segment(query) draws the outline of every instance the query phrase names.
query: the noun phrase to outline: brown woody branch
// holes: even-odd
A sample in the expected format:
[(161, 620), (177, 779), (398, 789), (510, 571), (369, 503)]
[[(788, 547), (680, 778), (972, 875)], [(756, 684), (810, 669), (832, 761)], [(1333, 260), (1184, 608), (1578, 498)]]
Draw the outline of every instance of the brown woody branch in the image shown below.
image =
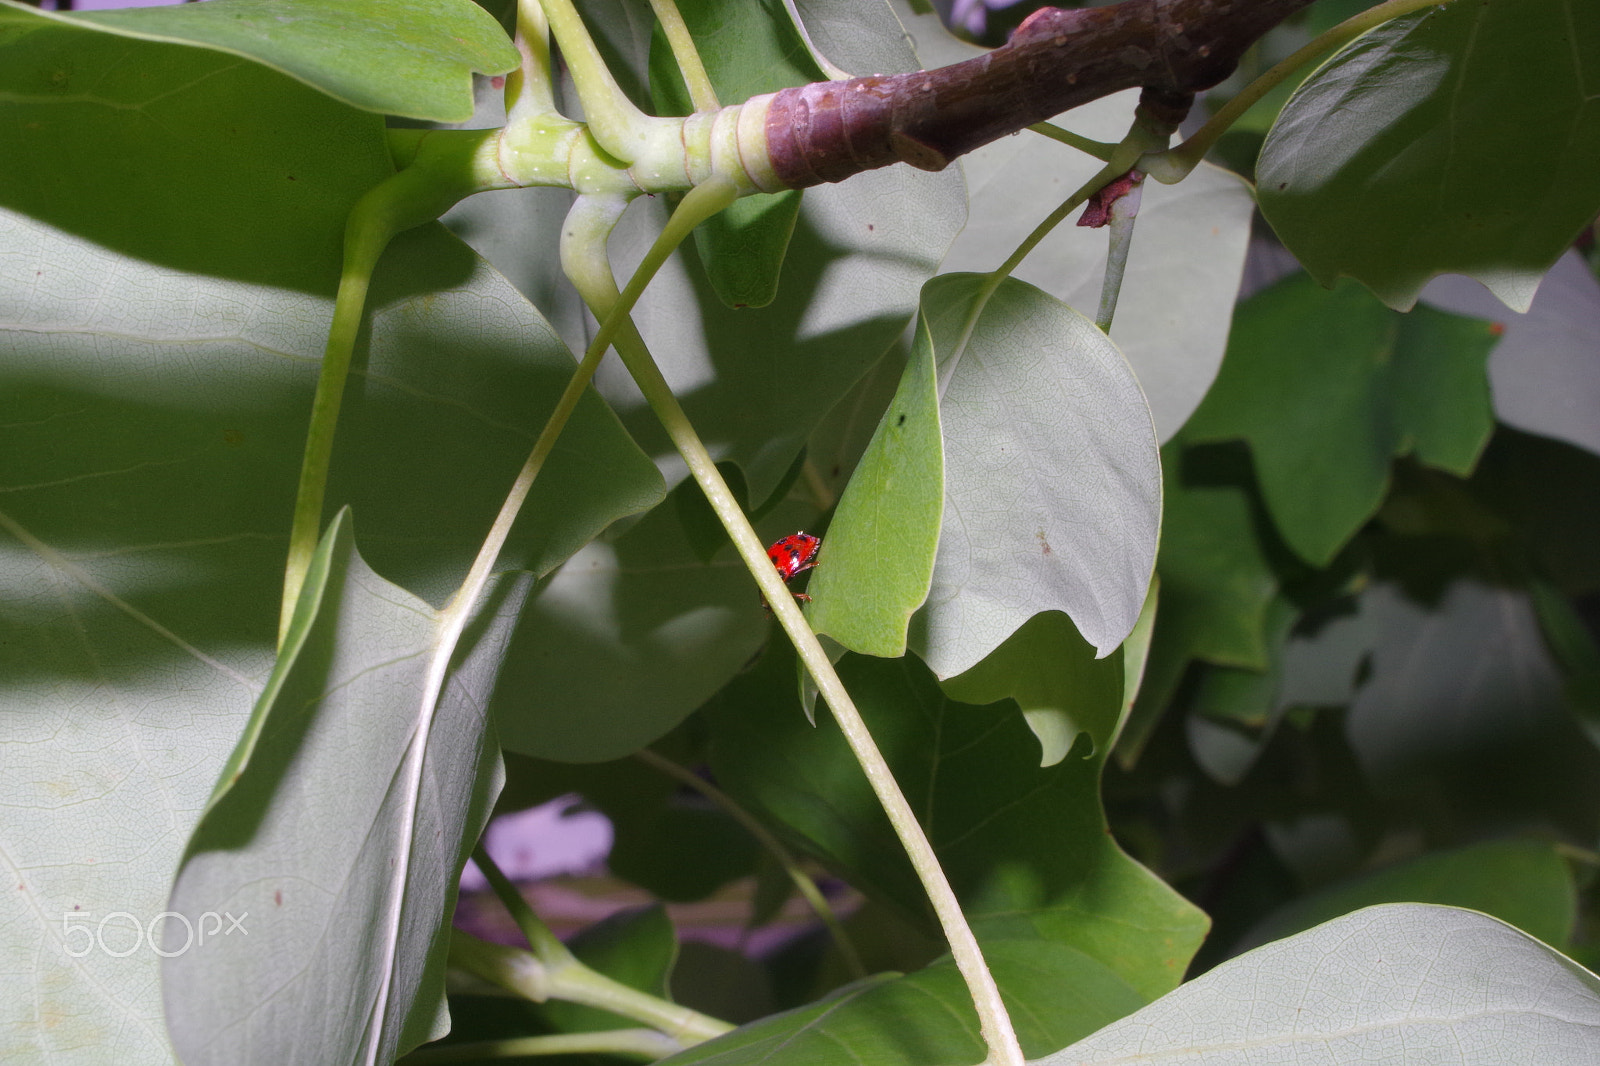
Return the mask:
[(1261, 35), (1312, 0), (1125, 0), (1112, 6), (1084, 9), (1041, 8), (1020, 25), (1007, 44), (975, 59), (928, 71), (817, 83), (781, 91), (771, 100), (765, 124), (770, 161), (779, 178), (794, 188), (844, 180), (854, 174), (900, 162), (935, 172), (962, 154), (1084, 103), (1133, 87), (1144, 88), (1143, 102), (1164, 112), (1176, 126), (1196, 92), (1218, 83), (1234, 69), (1240, 55)]

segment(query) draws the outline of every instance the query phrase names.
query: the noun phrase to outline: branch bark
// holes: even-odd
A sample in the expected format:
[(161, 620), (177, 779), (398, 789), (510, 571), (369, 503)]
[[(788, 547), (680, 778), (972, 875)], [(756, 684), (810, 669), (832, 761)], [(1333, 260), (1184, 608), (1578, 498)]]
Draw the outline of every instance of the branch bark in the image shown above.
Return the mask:
[(1178, 124), (1197, 93), (1231, 74), (1241, 54), (1265, 32), (1312, 0), (1126, 0), (1111, 6), (1083, 9), (1043, 8), (1022, 23), (1006, 45), (974, 59), (929, 71), (824, 82), (782, 90), (772, 97), (764, 124), (772, 169), (785, 184), (795, 188), (845, 180), (854, 174), (900, 162), (935, 172), (962, 154), (1084, 103), (1136, 86), (1144, 90), (1143, 104)]

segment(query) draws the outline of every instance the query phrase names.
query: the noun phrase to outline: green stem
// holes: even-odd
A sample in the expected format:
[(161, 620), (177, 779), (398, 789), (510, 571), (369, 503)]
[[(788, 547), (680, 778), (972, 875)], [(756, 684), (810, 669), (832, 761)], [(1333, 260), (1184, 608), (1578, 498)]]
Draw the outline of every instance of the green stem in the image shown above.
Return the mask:
[[(708, 1039), (732, 1028), (723, 1022), (631, 989), (584, 966), (547, 929), (481, 847), (475, 854), (484, 873), (528, 939), (532, 953), (488, 944), (457, 933), (451, 942), (452, 963), (491, 982), (537, 1001), (553, 997), (595, 1006), (654, 1025), (686, 1045)], [(463, 583), (442, 613), (441, 641), (453, 646), (490, 576), (494, 564), (534, 480), (617, 331), (632, 322), (626, 315), (657, 270), (696, 222), (732, 202), (737, 193), (730, 182), (716, 179), (689, 192), (634, 274), (625, 293), (618, 295), (602, 318), (602, 324), (547, 422), (500, 510)], [(593, 241), (597, 230), (603, 255), (605, 234), (628, 203), (624, 196), (579, 197), (564, 229), (564, 238)]]
[(574, 411), (600, 362), (604, 349), (591, 347), (571, 376), (527, 458), (517, 475), (465, 579), (445, 609), (446, 614), (463, 613), (478, 600), (492, 573), (493, 567), (537, 476)]
[(1227, 130), (1262, 98), (1306, 64), (1320, 55), (1346, 44), (1373, 28), (1393, 19), (1427, 7), (1435, 7), (1450, 0), (1387, 0), (1332, 27), (1258, 77), (1217, 112), (1194, 134), (1177, 146), (1152, 153), (1138, 162), (1137, 167), (1164, 184), (1175, 183), (1191, 172)]
[(478, 600), (492, 573), (493, 567), (537, 476), (587, 388), (605, 352), (605, 345), (591, 344), (573, 373), (512, 485), (463, 582), (445, 609), (446, 614), (464, 613)]
[(473, 858), (482, 873), (525, 937), (535, 957), (547, 967), (556, 967), (575, 960), (568, 949), (537, 915), (513, 883), (504, 875), (481, 842), (473, 850)]
[(291, 526), (280, 615), (279, 643), (286, 635), (311, 558), (319, 540), (334, 439), (343, 395), (361, 325), (372, 272), (392, 236), (435, 219), (456, 202), (475, 191), (507, 186), (496, 160), (497, 130), (477, 131), (396, 131), (389, 144), (399, 170), (363, 195), (352, 209), (346, 225), (340, 284), (313, 403)]
[(817, 885), (783, 844), (740, 804), (714, 785), (689, 770), (649, 749), (642, 749), (634, 753), (636, 758), (675, 780), (697, 791), (720, 807), (748, 831), (767, 852), (775, 858), (800, 893), (829, 931), (852, 978), (867, 977), (867, 972), (852, 942)]
[(653, 1027), (684, 1046), (700, 1043), (732, 1030), (731, 1024), (627, 986), (590, 968), (568, 954), (568, 960), (551, 966), (527, 950), (489, 943), (452, 928), (448, 964), (535, 1003), (555, 999), (605, 1010)]
[(1030, 232), (1007, 259), (991, 275), (992, 282), (980, 295), (978, 310), (1005, 277), (1009, 277), (1027, 256), (1053, 229), (1097, 191), (1126, 172), (1137, 157), (1136, 152), (1118, 151), (1104, 166), (1067, 198)]
[[(552, 997), (598, 1006), (660, 1027), (688, 1044), (719, 1035), (732, 1026), (627, 988), (581, 965), (542, 923), (481, 847), (475, 854), (488, 879), (528, 939), (533, 954), (476, 943), (452, 944), (452, 958), (464, 969), (536, 1000)], [(698, 221), (731, 203), (737, 192), (729, 181), (714, 179), (688, 193), (631, 278), (627, 290), (617, 296), (530, 453), (463, 582), (441, 614), (441, 645), (453, 646), (486, 585), (495, 562), (532, 485), (614, 336), (625, 326), (632, 329), (628, 313), (664, 261)], [(592, 241), (599, 226), (602, 255), (605, 234), (627, 204), (626, 197), (580, 197), (564, 230), (564, 242), (575, 233)]]
[(326, 486), (343, 392), (360, 327), (372, 270), (393, 233), (369, 212), (362, 211), (365, 197), (353, 212), (347, 226), (342, 272), (331, 325), (312, 406), (293, 514), (280, 615), (279, 643), (284, 639), (320, 533)]
[(1590, 849), (1557, 840), (1552, 845), (1554, 851), (1571, 861), (1592, 867), (1600, 867), (1600, 853)]
[(549, 25), (537, 0), (519, 0), (515, 41), (522, 58), (519, 68), (507, 76), (505, 88), (507, 107), (507, 127), (513, 127), (535, 116), (556, 114), (553, 90), (553, 72), (549, 41)]
[(1095, 321), (1102, 333), (1109, 334), (1120, 293), (1142, 192), (1142, 184), (1135, 184), (1110, 207), (1108, 228), (1109, 241), (1102, 291)]
[(675, 0), (650, 0), (651, 6), (662, 28), (689, 92), (695, 112), (716, 111), (720, 106), (713, 86)]
[[(1023, 1056), (998, 989), (934, 851), (828, 657), (766, 555), (766, 551), (648, 351), (630, 318), (618, 331), (613, 345), (713, 508), (828, 705), (921, 880), (972, 997), (992, 1066), (1023, 1066)], [(574, 265), (567, 274), (597, 317), (607, 317), (618, 299), (603, 246), (569, 244), (563, 240), (563, 262)]]
[(400, 1059), (397, 1066), (437, 1066), (549, 1055), (588, 1054), (608, 1054), (632, 1056), (649, 1061), (664, 1058), (683, 1049), (682, 1045), (661, 1033), (650, 1029), (619, 1029), (594, 1032), (546, 1035), (422, 1047)]
[[(690, 190), (637, 268), (626, 289), (603, 321), (563, 392), (511, 488), (462, 585), (444, 610), (446, 614), (462, 613), (478, 599), (533, 484), (618, 330), (631, 321), (626, 317), (654, 275), (698, 219), (723, 207), (735, 197), (731, 183), (716, 180)], [(627, 205), (626, 197), (578, 197), (563, 233), (588, 232), (592, 227), (603, 226), (606, 232)]]
[[(468, 164), (453, 173), (425, 163), (392, 174), (356, 201), (344, 228), (344, 254), (330, 327), (306, 433), (306, 447), (294, 499), (294, 516), (290, 526), (290, 549), (283, 573), (283, 602), (278, 615), (278, 641), (286, 634), (322, 527), (322, 510), (328, 484), (328, 468), (333, 461), (333, 437), (339, 425), (339, 412), (366, 305), (366, 294), (379, 258), (395, 234), (436, 218), (469, 191), (475, 176)], [(482, 138), (461, 146), (468, 150), (457, 163), (469, 161)]]
[(1081, 136), (1047, 122), (1041, 122), (1028, 127), (1028, 130), (1074, 148), (1099, 160), (1108, 161), (1119, 146), (1112, 143), (1102, 142)]
[(1003, 282), (1041, 241), (1073, 211), (1082, 205), (1096, 191), (1126, 172), (1123, 160), (1131, 154), (1120, 150), (1109, 162), (1068, 197), (1031, 231), (1003, 263), (988, 275), (972, 303), (960, 337), (953, 349), (954, 357), (960, 358), (988, 301)]
[[(973, 303), (955, 352), (963, 351), (987, 302), (1002, 283), (1046, 236), (1097, 191), (1128, 172), (1137, 160), (1146, 155), (1156, 143), (1164, 143), (1161, 133), (1150, 126), (1142, 112), (1137, 112), (1135, 121), (1124, 140), (1118, 144), (1105, 165), (1067, 198), (1030, 232), (1001, 266), (991, 273)], [(1121, 270), (1115, 275), (1115, 286), (1110, 295), (1110, 305), (1114, 308), (1121, 281)], [(1103, 286), (1101, 302), (1103, 311), (1108, 298)], [(1112, 269), (1108, 261), (1107, 280), (1111, 281)]]
[(1023, 1057), (1000, 994), (933, 849), (827, 655), (766, 555), (766, 551), (634, 328), (619, 331), (616, 349), (715, 511), (832, 712), (924, 886), (979, 1015), (981, 1032), (994, 1066), (1023, 1066)]
[(607, 153), (631, 166), (639, 157), (638, 133), (650, 120), (632, 104), (612, 76), (571, 0), (540, 0), (547, 20), (576, 86), (590, 134)]

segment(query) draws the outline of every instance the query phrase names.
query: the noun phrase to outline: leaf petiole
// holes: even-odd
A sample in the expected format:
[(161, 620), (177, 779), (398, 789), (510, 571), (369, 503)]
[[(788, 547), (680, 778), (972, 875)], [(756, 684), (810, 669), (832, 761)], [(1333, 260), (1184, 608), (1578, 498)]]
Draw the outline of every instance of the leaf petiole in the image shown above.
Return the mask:
[(634, 753), (634, 757), (676, 781), (697, 791), (717, 805), (748, 831), (767, 852), (779, 863), (798, 891), (829, 931), (846, 966), (853, 978), (867, 977), (867, 972), (853, 943), (817, 884), (802, 868), (790, 851), (758, 820), (729, 795), (691, 771), (645, 747)]
[(1048, 122), (1040, 122), (1026, 128), (1030, 131), (1071, 147), (1102, 161), (1110, 161), (1118, 146), (1113, 143), (1097, 141), (1074, 133)]
[(553, 73), (549, 25), (542, 8), (533, 0), (518, 3), (515, 42), (521, 56), (519, 68), (506, 76), (505, 93), (508, 128), (537, 116), (557, 114), (553, 90)]
[(1128, 187), (1110, 205), (1108, 226), (1109, 242), (1101, 296), (1095, 319), (1096, 326), (1104, 333), (1109, 334), (1119, 297), (1142, 193), (1143, 173), (1131, 170), (1124, 180), (1129, 182)]
[(544, 1002), (553, 999), (599, 1008), (649, 1025), (674, 1040), (680, 1048), (720, 1036), (734, 1028), (728, 1023), (633, 988), (594, 970), (569, 955), (568, 961), (550, 965), (528, 950), (490, 943), (454, 929), (450, 930), (449, 965), (532, 1002)]
[(498, 1040), (424, 1046), (398, 1060), (397, 1066), (443, 1066), (456, 1063), (475, 1064), (488, 1061), (552, 1055), (599, 1054), (632, 1056), (648, 1061), (664, 1058), (682, 1050), (682, 1045), (656, 1030), (636, 1028), (509, 1038)]
[(404, 137), (393, 142), (407, 154), (400, 170), (369, 190), (354, 206), (346, 224), (340, 282), (309, 421), (290, 534), (280, 615), (279, 643), (285, 638), (307, 570), (321, 535), (321, 522), (334, 439), (344, 390), (362, 321), (370, 280), (379, 257), (396, 234), (432, 220), (475, 189), (494, 186), (495, 173), (483, 165), (484, 150), (494, 142), (494, 131), (478, 131), (451, 138)]
[(537, 915), (480, 843), (473, 853), (474, 860), (529, 942), (531, 952), (488, 943), (452, 930), (451, 962), (483, 979), (540, 1003), (551, 998), (600, 1007), (658, 1028), (681, 1047), (720, 1035), (733, 1027), (728, 1023), (644, 993), (594, 970), (576, 958)]
[[(981, 1034), (993, 1066), (1023, 1066), (1024, 1060), (1015, 1032), (996, 984), (950, 884), (925, 833), (827, 655), (768, 558), (764, 547), (631, 321), (623, 317), (613, 345), (711, 505), (832, 712), (924, 887), (979, 1016)], [(563, 262), (570, 265), (567, 273), (596, 316), (611, 319), (618, 300), (603, 246), (590, 240), (580, 246), (563, 241)], [(690, 203), (687, 196), (671, 220), (674, 224)]]
[(708, 112), (718, 110), (720, 105), (710, 79), (675, 0), (649, 0), (678, 65), (696, 112)]

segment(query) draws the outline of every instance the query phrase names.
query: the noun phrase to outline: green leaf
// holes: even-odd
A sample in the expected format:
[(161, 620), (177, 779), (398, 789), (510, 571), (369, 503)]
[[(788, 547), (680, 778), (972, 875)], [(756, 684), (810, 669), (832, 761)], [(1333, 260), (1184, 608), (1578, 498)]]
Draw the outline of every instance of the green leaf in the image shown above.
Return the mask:
[(1281, 670), (1283, 651), (1299, 612), (1291, 601), (1283, 596), (1276, 596), (1268, 602), (1262, 626), (1263, 661), (1256, 667), (1219, 666), (1206, 671), (1195, 694), (1194, 709), (1214, 721), (1227, 722), (1248, 730), (1263, 730), (1269, 728), (1279, 707), (1277, 698), (1281, 685)]
[(706, 278), (724, 304), (733, 309), (766, 307), (776, 298), (783, 263), (801, 206), (801, 189), (784, 192), (747, 195), (695, 229), (695, 246)]
[(1574, 720), (1591, 742), (1600, 747), (1600, 645), (1571, 601), (1546, 584), (1539, 582), (1532, 585), (1530, 593), (1542, 632), (1562, 673), (1565, 700)]
[[(426, 598), (441, 603), (459, 583), (574, 365), (571, 354), (542, 319), (503, 278), (434, 224), (398, 236), (379, 263), (369, 297), (371, 345), (361, 387), (345, 400), (328, 494), (357, 506), (372, 543), (364, 552), (374, 567)], [(590, 392), (582, 400), (534, 485), (498, 563), (502, 569), (520, 569), (542, 577), (563, 563), (613, 521), (656, 505), (664, 496), (662, 479), (602, 402)], [(453, 287), (434, 292), (440, 274), (461, 278)]]
[[(285, 536), (311, 390), (311, 368), (331, 306), (331, 293), (345, 211), (387, 169), (378, 123), (267, 71), (216, 55), (45, 25), (0, 50), (0, 90), (8, 100), (0, 152), (10, 162), (0, 183), (0, 348), (0, 433), (8, 486), (0, 516), (0, 744), (10, 783), (0, 844), (15, 881), (0, 908), (0, 980), (17, 993), (0, 998), (7, 1050), (41, 1061), (94, 1049), (131, 1065), (171, 1062), (156, 956), (127, 922), (149, 923), (163, 911), (181, 851), (272, 665)], [(97, 70), (100, 104), (67, 102), (50, 93), (51, 72)], [(278, 114), (273, 120), (213, 110), (244, 99)], [(81, 939), (114, 912), (103, 936), (116, 957)], [(227, 282), (184, 276), (184, 268), (235, 276)]]
[(774, 1012), (771, 974), (763, 960), (752, 958), (737, 947), (724, 947), (712, 940), (719, 934), (726, 935), (729, 925), (712, 918), (705, 922), (707, 939), (685, 937), (673, 975), (673, 998), (735, 1024), (743, 1024), (758, 1020)]
[[(443, 619), (425, 603), (372, 572), (358, 557), (347, 510), (334, 520), (316, 553), (274, 672), (187, 848), (166, 909), (184, 920), (162, 925), (163, 982), (168, 1030), (185, 1063), (238, 1062), (255, 1056), (335, 1062), (390, 1058), (447, 1031), (443, 989), (446, 936), (461, 868), (486, 819), (502, 778), (484, 707), (510, 624), (531, 581), (511, 582), (493, 597), (466, 644), (445, 640)], [(219, 914), (242, 922), (244, 935), (202, 937)], [(353, 1007), (330, 1019), (331, 1001)]]
[(1007, 278), (989, 296), (984, 275), (942, 275), (925, 286), (923, 305), (939, 373), (945, 462), (944, 513), (932, 586), (926, 605), (913, 622), (911, 646), (940, 677), (961, 673), (989, 654), (1033, 615), (1050, 610), (1064, 611), (1102, 657), (1122, 642), (1139, 616), (1154, 563), (1160, 512), (1159, 457), (1150, 415), (1135, 377), (1113, 344), (1089, 320), (1029, 284)]
[(934, 565), (943, 500), (944, 472), (932, 342), (923, 323), (896, 392), (854, 472), (829, 526), (819, 566), (808, 588), (814, 599), (806, 614), (814, 629), (856, 652), (884, 657), (904, 655), (908, 621), (927, 596)]
[[(507, 752), (508, 780), (497, 813), (524, 810), (570, 793), (580, 794), (584, 804), (609, 820), (613, 836), (606, 866), (613, 877), (632, 882), (659, 899), (674, 902), (701, 900), (730, 881), (756, 871), (760, 846), (725, 811), (707, 806), (696, 796), (686, 799), (678, 782), (631, 757), (597, 764), (552, 762)], [(662, 742), (665, 756), (681, 763), (694, 763), (693, 755), (673, 749), (673, 742), (681, 733)], [(792, 892), (792, 883), (780, 873), (786, 896)]]
[(1258, 294), (1240, 306), (1228, 355), (1214, 387), (1185, 428), (1182, 439), (1192, 442), (1244, 439), (1249, 443), (1264, 500), (1280, 533), (1295, 552), (1312, 564), (1324, 565), (1375, 511), (1388, 485), (1391, 458), (1414, 453), (1421, 462), (1461, 475), (1469, 473), (1493, 426), (1484, 367), (1496, 337), (1490, 324), (1424, 308), (1401, 317), (1351, 283), (1327, 292), (1298, 274)]
[(606, 863), (611, 874), (637, 884), (666, 902), (683, 903), (703, 900), (734, 880), (754, 874), (761, 849), (748, 832), (723, 811), (668, 801), (652, 818), (629, 825), (617, 825), (615, 842)]
[(1127, 729), (1135, 703), (1143, 687), (1155, 631), (1160, 593), (1160, 579), (1158, 574), (1152, 578), (1150, 588), (1138, 619), (1128, 638), (1122, 643), (1123, 675), (1122, 708), (1117, 730), (1112, 737), (1113, 746)]
[[(0, 182), (0, 206), (125, 255), (186, 271), (330, 296), (338, 279), (344, 221), (357, 198), (392, 172), (379, 118), (352, 110), (265, 69), (215, 53), (82, 31), (25, 10), (34, 29), (0, 46), (0, 90), (6, 94), (8, 121), (0, 126), (0, 155), (10, 161)], [(284, 349), (309, 358), (323, 347), (311, 323), (327, 317), (300, 314), (294, 324), (304, 339)], [(72, 284), (75, 275), (53, 269), (30, 276), (53, 291)], [(232, 317), (246, 319), (251, 305), (243, 304)], [(11, 18), (15, 6), (0, 8), (0, 18)]]
[(877, 429), (883, 411), (887, 409), (898, 389), (911, 344), (904, 338), (890, 348), (815, 427), (804, 454), (824, 491), (835, 494), (822, 499), (838, 499)]
[(1384, 903), (1413, 902), (1461, 907), (1489, 914), (1553, 946), (1565, 946), (1573, 928), (1578, 903), (1571, 868), (1550, 842), (1532, 840), (1489, 841), (1454, 850), (1431, 853), (1335, 884), (1273, 912), (1252, 929), (1234, 951), (1244, 950), (1306, 930), (1360, 908)]
[[(1236, 175), (1205, 163), (1176, 186), (1145, 181), (1136, 229), (1110, 337), (1130, 363), (1144, 390), (1162, 442), (1174, 435), (1200, 402), (1221, 364), (1245, 259), (1254, 204), (1248, 185)], [(1025, 132), (995, 142), (961, 158), (971, 200), (969, 219), (941, 268), (942, 272), (995, 270), (1053, 207), (1104, 166), (1097, 160), (1043, 136)], [(1068, 223), (1058, 226), (1029, 255), (1013, 274), (1092, 317), (1099, 303), (1110, 231), (1077, 227)], [(1138, 92), (1128, 90), (1078, 108), (1051, 121), (1084, 136), (1113, 143), (1121, 140), (1132, 123)]]
[[(912, 657), (892, 661), (848, 655), (839, 664), (840, 673), (925, 829), (976, 930), (987, 938), (1040, 940), (1069, 945), (1105, 965), (1146, 998), (1175, 986), (1203, 933), (1204, 917), (1121, 851), (1106, 833), (1098, 792), (1102, 756), (1065, 759), (1054, 767), (1040, 768), (1038, 743), (1013, 703), (975, 707), (948, 700), (931, 674)], [(815, 729), (806, 722), (794, 690), (792, 656), (775, 643), (755, 670), (737, 679), (707, 707), (713, 732), (712, 767), (726, 789), (858, 888), (936, 931), (920, 885), (831, 716), (820, 715)]]
[(1216, 1066), (1295, 1061), (1360, 1062), (1368, 1066), (1400, 1066), (1421, 1061), (1505, 1063), (1526, 1061), (1532, 1048), (1547, 1066), (1581, 1066), (1600, 1057), (1600, 978), (1515, 929), (1478, 913), (1418, 904), (1400, 904), (1366, 909), (1229, 961), (1138, 1012), (1039, 1062), (1038, 1066), (1092, 1066), (1133, 1061), (1194, 1061)]
[[(953, 963), (947, 957), (911, 975), (868, 979), (809, 1006), (769, 1017), (665, 1060), (663, 1066), (764, 1064), (770, 1066), (925, 1066), (929, 1063), (977, 1061), (984, 1053), (969, 995)], [(1023, 940), (991, 940), (983, 943), (984, 956), (1000, 988), (1025, 1054), (1040, 1056), (1115, 1018), (1122, 1017), (1142, 1004), (1142, 998), (1107, 968), (1065, 945)]]
[(1089, 735), (1093, 753), (1102, 755), (1119, 726), (1123, 709), (1124, 684), (1120, 658), (1114, 655), (1099, 660), (1065, 616), (1055, 611), (1034, 616), (996, 650), (966, 673), (941, 681), (942, 690), (953, 699), (976, 705), (1014, 699), (1042, 747), (1040, 766), (1049, 767), (1063, 760), (1081, 733)]
[(1193, 712), (1186, 721), (1189, 746), (1197, 763), (1215, 782), (1236, 787), (1253, 767), (1278, 724), (1284, 704), (1280, 696), (1283, 688), (1283, 647), (1299, 612), (1286, 598), (1278, 597), (1269, 604), (1264, 626), (1269, 660), (1262, 669), (1212, 665), (1200, 673), (1193, 700)]
[(696, 1066), (700, 1063), (714, 1062), (719, 1066), (736, 1066), (768, 1062), (771, 1056), (782, 1052), (797, 1034), (817, 1030), (827, 1024), (827, 1019), (872, 989), (894, 981), (898, 975), (880, 973), (835, 990), (823, 998), (801, 1007), (765, 1018), (693, 1047), (662, 1061), (663, 1066)]
[(1158, 570), (1162, 581), (1160, 613), (1164, 639), (1176, 639), (1187, 655), (1218, 664), (1260, 669), (1267, 665), (1266, 614), (1279, 585), (1257, 528), (1255, 495), (1234, 479), (1225, 454), (1173, 445), (1163, 451), (1167, 476)]
[[(339, 271), (345, 218), (358, 196), (392, 172), (378, 118), (354, 112), (273, 72), (206, 51), (61, 29), (52, 24), (17, 43), (0, 67), (0, 86), (13, 93), (14, 122), (0, 131), (0, 154), (34, 161), (0, 182), (0, 205), (92, 241), (128, 258), (108, 267), (103, 253), (61, 249), (35, 231), (18, 234), (18, 265), (57, 299), (88, 299), (84, 272), (114, 270), (117, 290), (139, 311), (132, 328), (118, 306), (99, 309), (95, 327), (145, 338), (128, 346), (128, 357), (179, 359), (174, 337), (245, 344), (255, 362), (205, 361), (209, 375), (284, 373), (309, 386), (324, 339)], [(330, 497), (359, 507), (373, 565), (421, 595), (443, 598), (453, 590), (572, 368), (571, 356), (550, 329), (494, 272), (433, 225), (397, 237), (373, 278), (366, 359), (346, 400)], [(541, 573), (572, 554), (601, 525), (659, 500), (662, 486), (604, 406), (589, 396), (536, 486), (505, 560)], [(295, 398), (268, 431), (230, 440), (230, 447), (271, 442), (289, 482), (264, 491), (290, 494), (298, 465), (308, 401)], [(41, 88), (56, 70), (107, 69), (95, 92), (119, 106), (63, 102)], [(87, 326), (48, 302), (29, 301), (19, 323), (29, 331)], [(175, 279), (131, 260), (232, 280), (214, 285)], [(299, 299), (250, 287), (295, 290), (318, 298)], [(593, 497), (597, 480), (611, 487), (609, 503)]]
[[(0, 49), (0, 90), (7, 100), (0, 151), (10, 161), (0, 186), (0, 453), (7, 457), (0, 548), (0, 760), (15, 771), (0, 845), (17, 874), (0, 912), (0, 981), (27, 992), (0, 998), (8, 1046), (41, 1058), (89, 1047), (133, 1064), (170, 1062), (155, 953), (67, 955), (60, 917), (130, 913), (145, 927), (163, 910), (180, 853), (273, 665), (284, 548), (318, 360), (324, 347), (348, 206), (390, 171), (380, 122), (264, 68), (217, 53), (83, 31), (52, 23)], [(371, 564), (418, 595), (442, 597), (452, 591), (572, 367), (572, 356), (507, 282), (436, 226), (400, 237), (379, 269), (361, 363), (349, 389), (330, 503), (359, 509)], [(661, 497), (660, 478), (593, 396), (581, 404), (507, 548), (505, 563), (545, 570), (627, 510)], [(47, 89), (52, 70), (98, 71), (95, 100), (67, 101)], [(128, 947), (132, 928), (121, 918), (105, 927), (112, 949)]]
[(1588, 59), (1600, 51), (1600, 8), (1588, 3), (1451, 3), (1391, 22), (1360, 38), (1307, 79), (1285, 108), (1262, 150), (1257, 172), (1261, 209), (1278, 234), (1313, 275), (1330, 286), (1340, 275), (1358, 278), (1393, 308), (1409, 310), (1427, 279), (1447, 271), (1474, 276), (1513, 309), (1526, 312), (1541, 277), (1600, 208), (1600, 88)]
[[(244, 58), (289, 76), (340, 101), (363, 110), (445, 122), (461, 122), (473, 116), (472, 73), (503, 74), (518, 66), (518, 52), (493, 17), (471, 0), (214, 0), (204, 3), (71, 13), (45, 13), (9, 0), (0, 0), (0, 38), (27, 33), (33, 23), (55, 22), (135, 39), (193, 46)], [(81, 64), (74, 73), (99, 80), (104, 68)]]
[[(493, 709), (506, 749), (558, 761), (601, 762), (625, 756), (668, 732), (722, 687), (759, 648), (767, 632), (758, 592), (743, 564), (729, 551), (705, 563), (688, 542), (675, 507), (659, 506), (614, 540), (600, 539), (587, 545), (547, 582), (519, 625)], [(678, 492), (699, 492), (692, 482), (679, 485)]]
[(1375, 580), (1312, 633), (1297, 633), (1284, 648), (1281, 706), (1350, 706), (1339, 727), (1363, 779), (1341, 788), (1368, 789), (1395, 807), (1398, 824), (1447, 840), (1523, 825), (1551, 826), (1581, 836), (1594, 832), (1600, 780), (1600, 756), (1565, 706), (1562, 677), (1548, 649), (1526, 588), (1487, 582), (1443, 558), (1450, 546), (1435, 538), (1389, 538), (1382, 553), (1419, 588), (1410, 590), (1392, 580)]
[(1564, 592), (1575, 595), (1600, 589), (1600, 557), (1594, 550), (1594, 530), (1600, 527), (1600, 456), (1548, 438), (1502, 429), (1490, 443), (1470, 486), (1504, 520), (1541, 574), (1549, 576)]

